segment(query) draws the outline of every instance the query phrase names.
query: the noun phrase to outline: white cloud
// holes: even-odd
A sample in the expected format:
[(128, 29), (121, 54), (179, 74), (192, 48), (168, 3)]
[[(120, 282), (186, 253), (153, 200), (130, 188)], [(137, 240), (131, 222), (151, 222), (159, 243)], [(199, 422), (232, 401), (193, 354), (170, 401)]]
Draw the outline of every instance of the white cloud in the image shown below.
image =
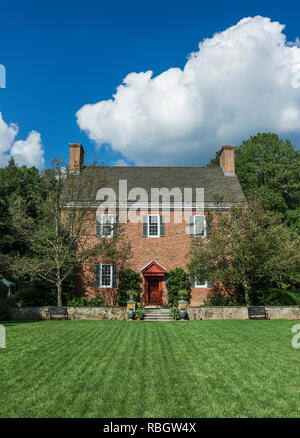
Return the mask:
[(111, 99), (93, 104), (84, 105), (76, 114), (79, 127), (99, 146), (108, 143), (125, 157), (139, 164), (199, 164), (212, 157), (222, 144), (238, 144), (245, 138), (258, 132), (272, 131), (282, 135), (300, 134), (300, 88), (295, 88), (295, 66), (300, 65), (300, 51), (298, 40), (293, 44), (287, 43), (283, 30), (284, 26), (267, 18), (259, 16), (251, 18), (244, 18), (235, 25), (199, 43), (199, 50), (191, 54), (183, 70), (179, 68), (172, 68), (155, 77), (152, 71), (128, 74)]
[(25, 165), (29, 167), (34, 166), (41, 169), (45, 164), (43, 147), (40, 134), (34, 130), (30, 132), (26, 140), (22, 140), (14, 141), (18, 133), (18, 126), (12, 123), (8, 125), (3, 119), (0, 111), (0, 166), (5, 166), (12, 155), (14, 158), (17, 165)]
[(130, 165), (125, 161), (127, 160), (121, 159), (118, 160), (113, 163), (113, 166), (126, 166)]

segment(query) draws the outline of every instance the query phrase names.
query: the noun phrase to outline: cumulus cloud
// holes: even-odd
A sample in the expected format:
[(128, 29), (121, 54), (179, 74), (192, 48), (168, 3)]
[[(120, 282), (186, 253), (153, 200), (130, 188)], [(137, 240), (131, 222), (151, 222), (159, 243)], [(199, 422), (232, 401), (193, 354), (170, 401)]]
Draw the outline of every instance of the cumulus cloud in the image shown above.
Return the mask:
[(0, 166), (5, 166), (12, 155), (17, 165), (25, 165), (29, 167), (34, 166), (38, 168), (42, 168), (45, 162), (44, 157), (44, 151), (40, 134), (34, 130), (30, 132), (26, 140), (15, 140), (19, 130), (17, 125), (13, 123), (7, 124), (3, 119), (1, 112), (0, 113)]
[(121, 159), (118, 160), (113, 163), (114, 166), (128, 166), (128, 163), (125, 161), (127, 160), (125, 160), (121, 158)]
[(190, 55), (183, 70), (173, 67), (154, 78), (152, 71), (128, 74), (111, 99), (85, 105), (76, 113), (78, 126), (99, 146), (106, 143), (110, 144), (113, 150), (118, 151), (129, 160), (133, 160), (138, 164), (155, 164), (172, 165), (205, 163), (222, 144), (239, 144), (243, 139), (262, 131), (272, 131), (282, 135), (298, 134), (300, 130), (300, 79), (296, 77), (300, 70), (300, 50), (298, 40), (293, 44), (287, 42), (283, 31), (285, 26), (264, 17), (258, 16), (243, 19), (233, 26), (199, 43), (199, 50)]

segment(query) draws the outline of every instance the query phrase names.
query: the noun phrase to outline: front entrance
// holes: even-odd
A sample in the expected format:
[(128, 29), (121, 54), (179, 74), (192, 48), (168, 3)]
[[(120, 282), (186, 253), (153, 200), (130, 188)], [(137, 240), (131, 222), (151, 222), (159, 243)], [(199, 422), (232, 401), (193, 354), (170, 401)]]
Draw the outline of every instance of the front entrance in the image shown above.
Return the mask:
[(145, 266), (142, 270), (142, 274), (144, 275), (145, 283), (144, 295), (145, 297), (145, 304), (148, 305), (159, 305), (159, 306), (163, 305), (163, 280), (166, 273), (166, 269), (164, 268), (156, 262), (152, 260), (152, 262)]
[(148, 287), (146, 300), (148, 305), (162, 305), (162, 295), (161, 280), (158, 278), (153, 277), (148, 279), (147, 284), (148, 282)]

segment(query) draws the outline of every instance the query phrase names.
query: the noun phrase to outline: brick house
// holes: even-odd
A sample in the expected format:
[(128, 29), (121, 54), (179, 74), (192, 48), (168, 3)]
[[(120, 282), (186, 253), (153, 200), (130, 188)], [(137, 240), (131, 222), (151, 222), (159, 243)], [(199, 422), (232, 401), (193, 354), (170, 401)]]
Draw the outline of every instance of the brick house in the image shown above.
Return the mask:
[[(136, 188), (142, 189), (147, 196), (146, 201), (140, 203), (140, 211), (134, 213), (139, 221), (127, 220), (123, 227), (123, 232), (131, 244), (131, 255), (127, 266), (140, 273), (142, 281), (141, 302), (150, 305), (168, 305), (166, 283), (167, 272), (177, 267), (187, 270), (188, 256), (192, 238), (208, 238), (213, 229), (211, 225), (211, 218), (215, 209), (229, 210), (234, 203), (243, 202), (245, 198), (235, 172), (234, 157), (234, 146), (223, 146), (220, 152), (220, 167), (150, 167), (84, 166), (84, 151), (81, 144), (70, 144), (70, 156), (69, 169), (70, 173), (91, 172), (96, 176), (100, 171), (104, 174), (108, 186), (115, 192), (117, 210), (128, 211), (134, 202), (129, 195), (125, 203), (120, 198), (120, 180), (126, 185), (126, 194), (133, 194), (136, 201)], [(118, 283), (118, 266), (111, 264), (103, 263), (99, 260), (93, 273), (90, 268), (83, 267), (78, 280), (78, 289), (90, 297), (101, 296), (108, 305), (117, 303)], [(95, 214), (95, 229), (93, 239), (99, 239), (117, 231), (116, 227), (112, 228), (109, 225), (114, 223), (116, 216), (108, 210), (105, 214)], [(192, 192), (192, 197), (187, 202), (184, 197), (176, 202), (174, 197), (169, 197), (170, 203), (167, 205), (163, 197), (159, 197), (157, 203), (151, 198), (153, 188), (179, 189), (183, 195), (188, 187)], [(207, 283), (200, 284), (194, 279), (191, 283), (192, 289), (190, 306), (199, 306), (210, 291)], [(201, 215), (196, 207), (196, 189), (203, 189), (204, 194)], [(95, 200), (97, 194), (93, 194)]]

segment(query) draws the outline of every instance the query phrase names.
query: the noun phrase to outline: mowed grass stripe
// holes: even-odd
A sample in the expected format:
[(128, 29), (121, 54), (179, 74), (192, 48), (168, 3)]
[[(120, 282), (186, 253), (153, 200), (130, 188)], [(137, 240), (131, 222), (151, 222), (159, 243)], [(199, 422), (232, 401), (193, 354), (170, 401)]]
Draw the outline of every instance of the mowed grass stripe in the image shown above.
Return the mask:
[(300, 374), (299, 365), (300, 351), (291, 347), (293, 321), (204, 321), (170, 322), (84, 321), (45, 321), (25, 323), (7, 323), (7, 348), (0, 350), (1, 382), (0, 389), (0, 417), (262, 417), (297, 417), (300, 413)]

